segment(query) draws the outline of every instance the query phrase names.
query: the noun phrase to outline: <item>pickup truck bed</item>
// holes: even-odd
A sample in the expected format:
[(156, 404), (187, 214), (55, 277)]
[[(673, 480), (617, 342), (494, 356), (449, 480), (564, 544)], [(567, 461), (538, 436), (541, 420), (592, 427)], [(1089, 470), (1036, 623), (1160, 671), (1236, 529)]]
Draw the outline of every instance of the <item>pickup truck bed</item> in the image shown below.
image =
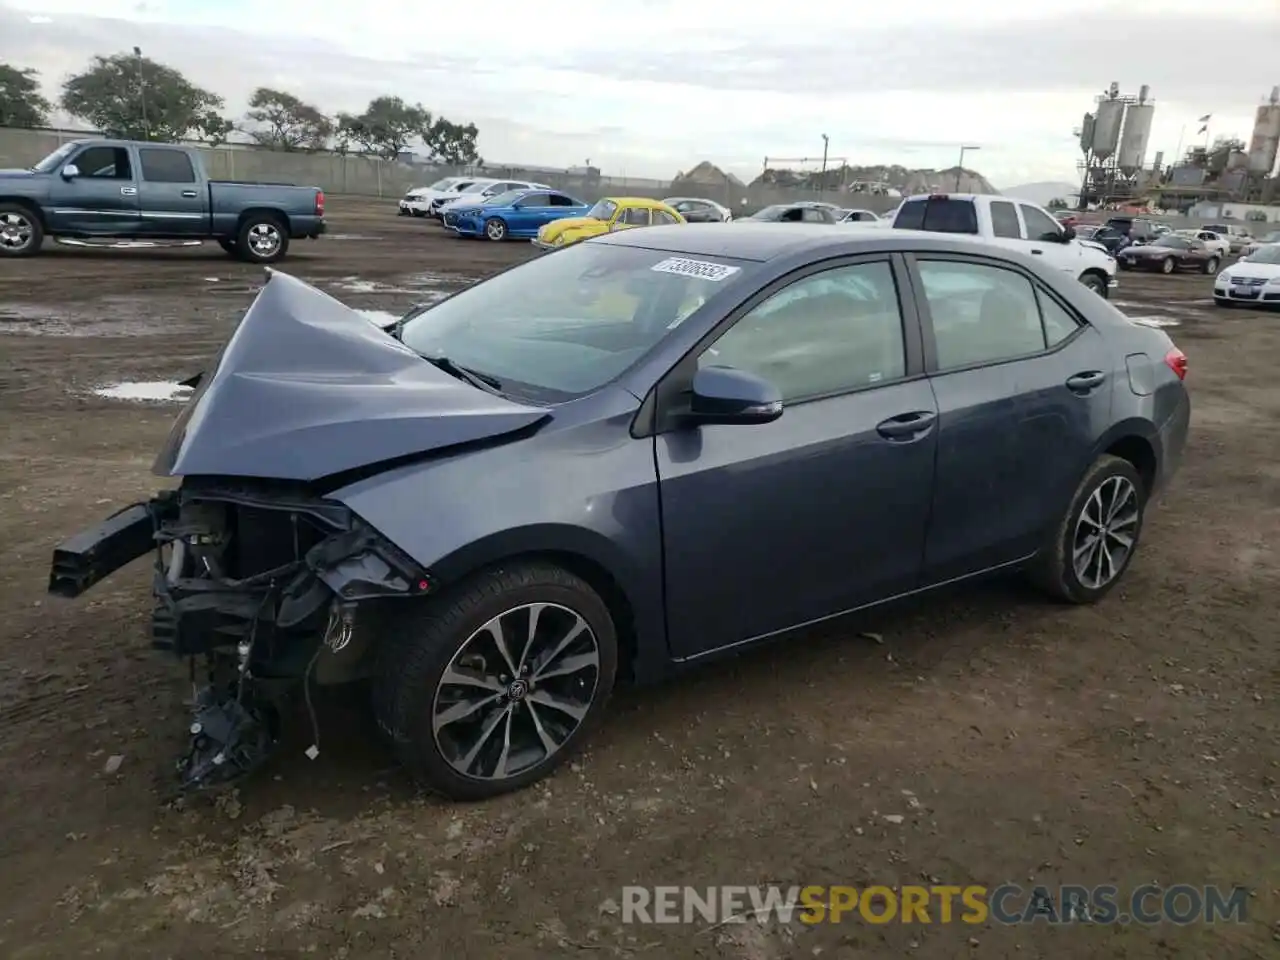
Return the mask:
[(235, 257), (258, 263), (272, 263), (286, 256), (291, 239), (316, 238), (325, 231), (323, 190), (313, 186), (208, 179), (199, 150), (174, 144), (94, 139), (68, 142), (28, 170), (0, 171), (0, 256), (27, 256), (39, 253), (44, 236), (101, 239), (213, 240)]

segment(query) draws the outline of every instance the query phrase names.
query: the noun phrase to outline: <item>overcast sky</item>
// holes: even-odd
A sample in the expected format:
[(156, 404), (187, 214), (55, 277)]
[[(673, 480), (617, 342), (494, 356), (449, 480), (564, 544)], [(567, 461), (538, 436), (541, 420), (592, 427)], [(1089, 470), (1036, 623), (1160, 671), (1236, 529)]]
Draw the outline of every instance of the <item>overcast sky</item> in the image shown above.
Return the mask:
[(669, 177), (705, 158), (750, 180), (766, 157), (821, 158), (824, 132), (834, 161), (940, 167), (954, 165), (962, 142), (982, 146), (965, 160), (999, 187), (1037, 180), (1075, 180), (1079, 148), (1071, 133), (1096, 96), (1114, 79), (1128, 93), (1147, 82), (1157, 106), (1147, 162), (1161, 149), (1171, 158), (1185, 126), (1187, 145), (1194, 139), (1199, 115), (1213, 114), (1210, 133), (1249, 136), (1254, 111), (1280, 79), (1280, 0), (1023, 0), (909, 0), (876, 4), (763, 0), (565, 0), (540, 7), (512, 0), (465, 4), (394, 0), (333, 3), (297, 0), (0, 0), (0, 61), (39, 69), (51, 94), (93, 54), (126, 51), (135, 46), (226, 98), (228, 113), (240, 114), (253, 87), (285, 88), (331, 113), (360, 110), (374, 95), (394, 94), (480, 128), (480, 152), (491, 162), (566, 166), (590, 160), (610, 174)]

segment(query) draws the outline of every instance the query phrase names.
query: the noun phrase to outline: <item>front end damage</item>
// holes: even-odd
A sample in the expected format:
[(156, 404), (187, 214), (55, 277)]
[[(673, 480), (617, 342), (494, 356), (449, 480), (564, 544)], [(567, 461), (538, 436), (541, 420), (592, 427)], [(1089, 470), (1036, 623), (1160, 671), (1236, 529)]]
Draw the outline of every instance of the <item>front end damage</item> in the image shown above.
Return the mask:
[(126, 509), (60, 546), (54, 555), (49, 592), (75, 598), (115, 570), (150, 551), (154, 556), (151, 644), (188, 662), (194, 690), (189, 747), (177, 764), (179, 783), (187, 789), (223, 784), (260, 766), (279, 741), (280, 718), (300, 691), (308, 709), (313, 739), (307, 755), (317, 756), (319, 739), (311, 687), (361, 679), (371, 670), (370, 644), (382, 601), (427, 594), (432, 586), (428, 573), (342, 505), (297, 490), (235, 483), (203, 484), (189, 480), (183, 486)]

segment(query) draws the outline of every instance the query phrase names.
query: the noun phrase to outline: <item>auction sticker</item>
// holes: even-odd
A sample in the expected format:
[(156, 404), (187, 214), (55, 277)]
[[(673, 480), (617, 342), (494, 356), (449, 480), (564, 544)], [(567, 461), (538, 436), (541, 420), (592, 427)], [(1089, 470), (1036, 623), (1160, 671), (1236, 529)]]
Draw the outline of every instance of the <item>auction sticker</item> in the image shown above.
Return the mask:
[(739, 267), (687, 258), (668, 258), (654, 265), (651, 269), (657, 272), (663, 272), (702, 279), (714, 282), (720, 282), (739, 272)]

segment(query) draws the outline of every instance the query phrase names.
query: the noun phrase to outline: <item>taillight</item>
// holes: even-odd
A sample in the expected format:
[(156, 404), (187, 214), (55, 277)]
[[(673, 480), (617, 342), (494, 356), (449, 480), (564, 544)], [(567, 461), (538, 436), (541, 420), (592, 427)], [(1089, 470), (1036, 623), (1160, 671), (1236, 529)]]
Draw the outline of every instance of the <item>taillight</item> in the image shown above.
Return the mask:
[(325, 211), (325, 196), (323, 190), (318, 190), (316, 195), (315, 204), (315, 214), (318, 216), (323, 216)]
[(1181, 380), (1185, 380), (1188, 370), (1188, 361), (1186, 355), (1179, 349), (1175, 347), (1170, 349), (1165, 356), (1164, 360), (1166, 364), (1175, 374)]

